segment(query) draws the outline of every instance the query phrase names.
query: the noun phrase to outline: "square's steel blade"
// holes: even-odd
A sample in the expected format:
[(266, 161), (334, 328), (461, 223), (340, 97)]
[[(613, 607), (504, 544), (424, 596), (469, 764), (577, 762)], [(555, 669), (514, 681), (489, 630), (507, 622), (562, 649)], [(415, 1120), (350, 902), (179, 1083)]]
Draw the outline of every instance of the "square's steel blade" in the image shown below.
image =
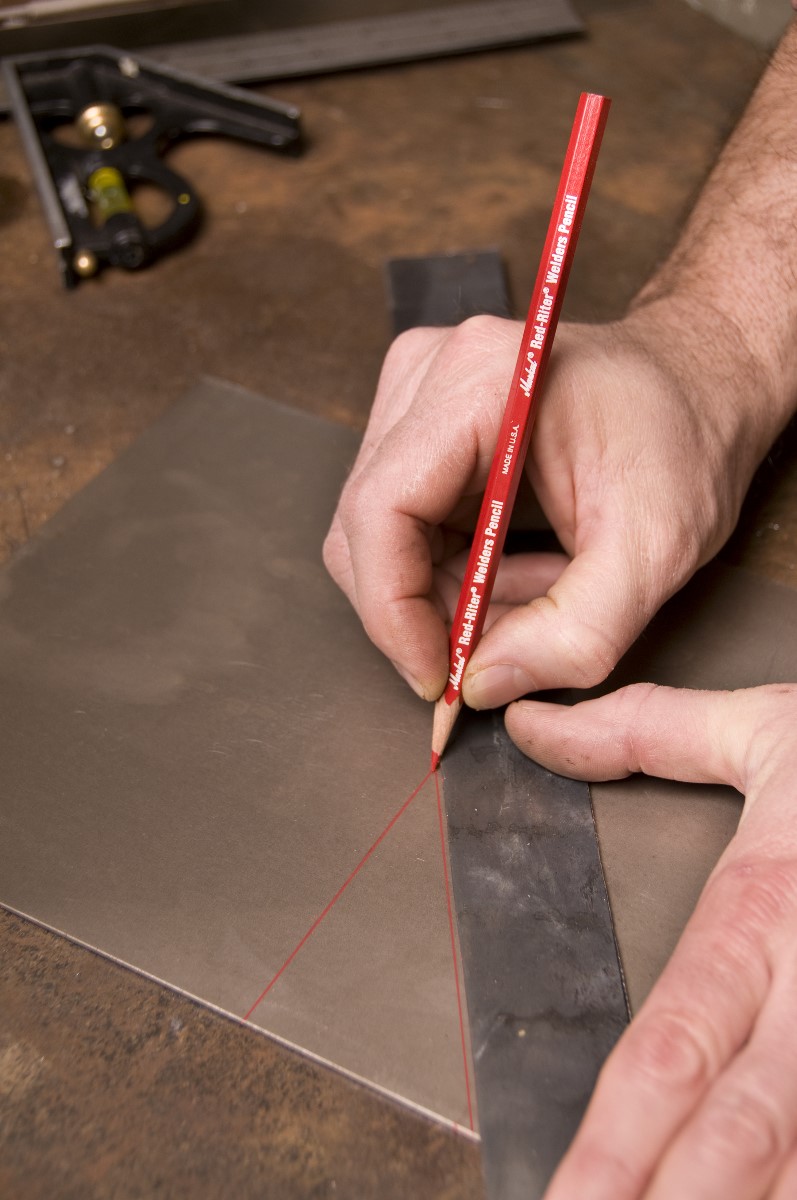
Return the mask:
[(501, 713), (474, 713), (465, 709), (442, 763), (451, 867), (469, 1019), (485, 1177), (491, 1200), (531, 1200), (542, 1195), (585, 1110), (600, 1067), (627, 1022), (627, 1007), (587, 785), (554, 775), (525, 757), (508, 738)]

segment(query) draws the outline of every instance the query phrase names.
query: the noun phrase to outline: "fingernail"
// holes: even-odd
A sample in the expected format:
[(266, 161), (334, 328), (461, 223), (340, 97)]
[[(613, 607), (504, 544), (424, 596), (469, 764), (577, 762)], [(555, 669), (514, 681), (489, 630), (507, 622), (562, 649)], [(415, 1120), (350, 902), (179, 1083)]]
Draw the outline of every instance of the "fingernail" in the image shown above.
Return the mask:
[(401, 676), (421, 699), (428, 699), (427, 690), (410, 672), (395, 660), (391, 660), (394, 667)]
[(524, 695), (535, 687), (524, 671), (515, 666), (507, 664), (498, 664), (484, 669), (466, 677), (464, 687), (464, 697), (469, 706), (477, 709), (497, 707)]

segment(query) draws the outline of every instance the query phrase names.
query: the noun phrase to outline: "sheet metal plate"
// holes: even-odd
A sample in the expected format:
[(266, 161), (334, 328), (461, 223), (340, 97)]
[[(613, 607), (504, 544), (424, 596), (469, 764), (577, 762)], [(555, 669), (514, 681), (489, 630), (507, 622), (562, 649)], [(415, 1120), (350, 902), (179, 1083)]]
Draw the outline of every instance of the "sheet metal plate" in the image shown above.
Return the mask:
[[(0, 902), (236, 1016), (247, 1009), (428, 767), (430, 715), (369, 642), (321, 563), (321, 542), (356, 443), (354, 433), (227, 386), (203, 384), (61, 512), (0, 576), (0, 777)], [(431, 785), (415, 802), (252, 1019), (270, 1033), (436, 1115), (465, 1124), (467, 1115), (434, 797)]]

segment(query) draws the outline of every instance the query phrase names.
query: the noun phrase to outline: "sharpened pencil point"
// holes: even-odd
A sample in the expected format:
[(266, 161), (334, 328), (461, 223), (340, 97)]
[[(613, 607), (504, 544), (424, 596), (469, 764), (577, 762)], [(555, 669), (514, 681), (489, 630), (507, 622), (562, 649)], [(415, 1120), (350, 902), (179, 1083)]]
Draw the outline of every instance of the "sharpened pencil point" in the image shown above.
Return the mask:
[(431, 768), (432, 772), (437, 771), (440, 761), (440, 755), (433, 750), (431, 754)]
[(434, 713), (432, 741), (432, 761), (439, 763), (462, 706), (462, 699), (458, 697), (448, 704), (444, 695), (436, 702)]

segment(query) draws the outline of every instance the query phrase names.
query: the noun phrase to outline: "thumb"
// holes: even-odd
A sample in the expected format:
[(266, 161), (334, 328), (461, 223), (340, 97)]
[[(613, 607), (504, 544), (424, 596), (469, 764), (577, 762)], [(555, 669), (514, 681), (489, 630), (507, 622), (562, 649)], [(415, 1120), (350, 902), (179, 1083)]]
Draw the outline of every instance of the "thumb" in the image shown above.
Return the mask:
[(736, 692), (712, 692), (670, 688), (647, 683), (630, 685), (608, 695), (572, 706), (520, 700), (506, 711), (506, 728), (518, 747), (550, 769), (572, 777), (593, 781), (622, 778), (636, 772), (689, 782), (726, 783), (746, 791), (746, 759), (757, 715), (772, 702), (771, 689), (762, 688)]
[(571, 561), (546, 595), (510, 611), (490, 628), (474, 653), (464, 679), (463, 696), (467, 704), (476, 709), (496, 707), (533, 691), (566, 687), (589, 688), (604, 680), (671, 591), (655, 586), (642, 567), (637, 547), (614, 538), (589, 546)]

